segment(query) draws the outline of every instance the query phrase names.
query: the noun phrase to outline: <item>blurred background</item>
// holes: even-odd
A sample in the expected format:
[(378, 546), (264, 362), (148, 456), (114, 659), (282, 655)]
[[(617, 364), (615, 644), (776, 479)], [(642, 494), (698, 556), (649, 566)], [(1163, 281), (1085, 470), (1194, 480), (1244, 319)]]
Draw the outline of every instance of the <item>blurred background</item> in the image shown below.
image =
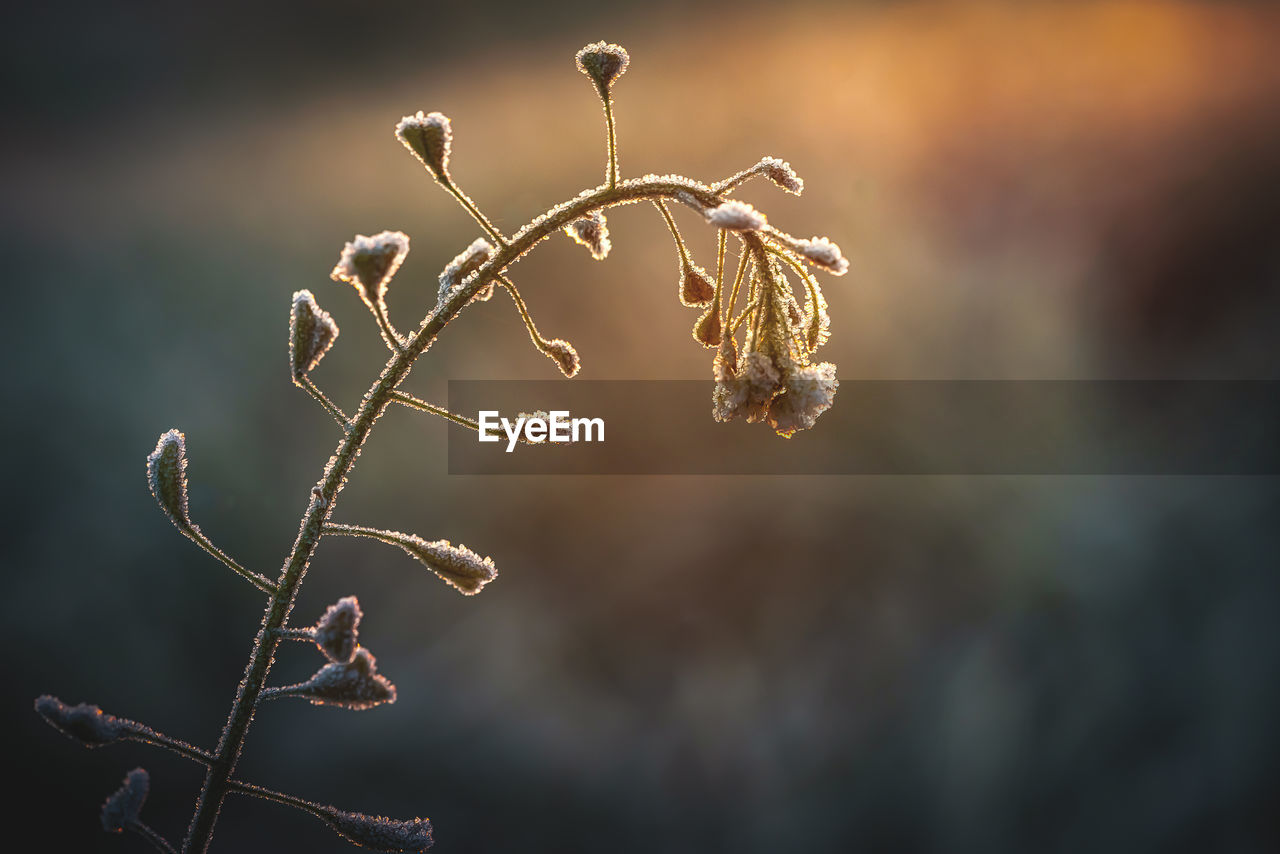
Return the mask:
[[(3, 238), (10, 285), (0, 327), (6, 353), (3, 730), (9, 779), (23, 781), (7, 832), (41, 831), (43, 851), (141, 851), (142, 841), (102, 835), (96, 809), (130, 767), (146, 765), (153, 783), (145, 820), (180, 840), (201, 780), (199, 769), (137, 744), (86, 752), (45, 726), (30, 709), (37, 693), (90, 702), (202, 745), (215, 743), (261, 617), (260, 597), (171, 529), (145, 489), (143, 459), (170, 426), (187, 432), (193, 517), (229, 553), (273, 578), (337, 433), (319, 408), (288, 381), (286, 328), (290, 293), (309, 287), (343, 330), (315, 379), (350, 410), (385, 360), (375, 327), (351, 290), (326, 278), (346, 239), (390, 228), (410, 233), (413, 249), (390, 294), (394, 320), (408, 328), (433, 304), (438, 268), (480, 233), (391, 135), (397, 119), (421, 108), (452, 116), (455, 178), (505, 230), (602, 179), (604, 139), (599, 105), (572, 54), (598, 38), (625, 44), (633, 63), (616, 88), (621, 169), (718, 179), (771, 154), (789, 160), (807, 183), (803, 199), (753, 185), (742, 194), (793, 234), (829, 234), (853, 262), (846, 278), (825, 280), (834, 333), (823, 353), (846, 379), (1279, 378), (1280, 262), (1280, 15), (1264, 3), (517, 4), (305, 3), (105, 4), (80, 0), (9, 9), (4, 35)], [(464, 600), (398, 551), (366, 541), (325, 541), (293, 613), (305, 625), (340, 595), (358, 595), (366, 614), (360, 638), (400, 690), (398, 703), (359, 714), (280, 701), (260, 711), (239, 770), (245, 779), (352, 810), (434, 820), (439, 852), (1265, 851), (1280, 845), (1280, 573), (1280, 486), (1264, 477), (448, 477), (444, 424), (398, 410), (385, 417), (343, 496), (338, 518), (461, 541), (496, 559), (502, 576), (479, 597)], [(676, 257), (655, 211), (636, 205), (609, 215), (614, 249), (604, 264), (557, 236), (514, 270), (542, 331), (576, 343), (587, 379), (707, 378), (711, 359), (688, 335), (696, 315), (676, 303)], [(453, 324), (408, 380), (416, 394), (443, 400), (447, 379), (554, 378), (506, 301), (495, 298)], [(320, 822), (276, 805), (231, 798), (222, 813), (214, 851), (348, 851)], [(320, 656), (294, 644), (281, 653), (272, 681), (305, 679)], [(712, 232), (678, 213), (701, 263), (714, 264)], [(839, 447), (823, 423), (790, 441)]]

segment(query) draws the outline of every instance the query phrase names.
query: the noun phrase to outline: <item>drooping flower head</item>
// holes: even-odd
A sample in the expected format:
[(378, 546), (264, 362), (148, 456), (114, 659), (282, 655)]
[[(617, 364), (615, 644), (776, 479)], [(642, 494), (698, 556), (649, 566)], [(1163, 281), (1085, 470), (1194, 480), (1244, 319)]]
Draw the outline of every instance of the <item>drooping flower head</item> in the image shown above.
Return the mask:
[(592, 256), (596, 260), (604, 260), (611, 248), (606, 218), (602, 212), (596, 210), (590, 214), (570, 222), (564, 229), (567, 235), (577, 243), (587, 247)]
[(576, 55), (576, 62), (578, 69), (592, 79), (603, 99), (607, 99), (611, 87), (626, 70), (629, 64), (629, 56), (626, 50), (619, 45), (600, 41), (583, 47)]

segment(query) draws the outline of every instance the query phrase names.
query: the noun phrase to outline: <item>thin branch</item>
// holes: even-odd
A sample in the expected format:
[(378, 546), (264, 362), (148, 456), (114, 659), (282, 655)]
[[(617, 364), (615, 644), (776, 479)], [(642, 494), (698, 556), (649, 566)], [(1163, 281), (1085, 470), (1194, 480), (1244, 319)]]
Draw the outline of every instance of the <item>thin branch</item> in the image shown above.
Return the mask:
[(612, 99), (609, 90), (605, 89), (600, 92), (604, 105), (607, 126), (608, 140), (608, 163), (606, 173), (607, 188), (612, 189), (617, 187), (619, 179), (619, 173), (616, 138), (615, 123), (612, 110)]
[(379, 329), (384, 341), (392, 352), (396, 354), (403, 352), (404, 342), (391, 324), (387, 316), (385, 303), (380, 301), (370, 306), (378, 324)]
[(478, 208), (468, 195), (453, 183), (452, 178), (446, 175), (438, 180), (441, 184), (477, 222), (495, 242), (500, 247), (506, 247), (509, 243), (496, 227)]
[(691, 267), (691, 259), (673, 218), (664, 202), (660, 199), (655, 199), (654, 204), (662, 215), (669, 231), (675, 241), (680, 256), (682, 273)]
[(350, 422), (344, 412), (324, 394), (307, 374), (303, 374), (299, 377), (295, 377), (296, 384), (308, 392), (338, 423), (344, 430), (349, 428)]
[(479, 422), (451, 412), (447, 409), (424, 401), (410, 394), (396, 390), (391, 393), (391, 400), (410, 408), (439, 416), (474, 430), (479, 430)]
[(289, 628), (283, 627), (275, 630), (274, 632), (277, 637), (283, 640), (289, 640), (309, 642), (315, 642), (315, 634), (313, 628)]
[(302, 810), (322, 819), (330, 818), (324, 811), (321, 805), (301, 798), (243, 782), (237, 779), (229, 779), (227, 788), (230, 791), (286, 805)]
[(127, 829), (137, 834), (148, 841), (157, 849), (168, 854), (176, 854), (176, 851), (172, 845), (155, 831), (147, 825), (135, 819), (126, 824)]
[(263, 592), (273, 596), (276, 592), (276, 586), (265, 577), (246, 569), (216, 546), (195, 526), (182, 529), (185, 534), (204, 550)]

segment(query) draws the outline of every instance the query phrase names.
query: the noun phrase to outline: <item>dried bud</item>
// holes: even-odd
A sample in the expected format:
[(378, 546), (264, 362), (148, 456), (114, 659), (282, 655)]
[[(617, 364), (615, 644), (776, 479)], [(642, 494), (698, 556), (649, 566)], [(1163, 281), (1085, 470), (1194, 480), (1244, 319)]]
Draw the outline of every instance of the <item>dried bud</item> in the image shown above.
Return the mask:
[[(444, 300), (452, 289), (477, 270), (492, 257), (494, 248), (485, 238), (481, 237), (473, 241), (466, 249), (447, 264), (439, 279), (439, 299)], [(486, 300), (492, 296), (492, 288), (488, 286), (488, 295), (481, 297), (477, 294), (478, 298)]]
[(354, 658), (358, 645), (358, 626), (362, 617), (362, 612), (355, 596), (343, 598), (329, 607), (313, 629), (315, 642), (326, 656), (333, 662), (348, 663)]
[(555, 362), (565, 377), (572, 378), (578, 373), (580, 366), (579, 357), (573, 345), (562, 339), (552, 339), (543, 342), (542, 348), (544, 353)]
[(798, 305), (793, 294), (788, 293), (786, 297), (787, 303), (788, 318), (790, 323), (793, 328), (801, 326), (803, 322), (803, 318)]
[(436, 179), (444, 183), (448, 182), (447, 167), (451, 149), (452, 133), (450, 119), (438, 112), (432, 112), (425, 115), (420, 111), (414, 115), (402, 117), (395, 130), (396, 135), (405, 146), (432, 172)]
[(101, 810), (101, 821), (105, 831), (119, 833), (138, 822), (140, 813), (149, 792), (149, 776), (145, 769), (139, 767), (129, 772), (120, 788), (106, 800)]
[(393, 533), (396, 544), (423, 563), (445, 581), (466, 595), (478, 593), (484, 585), (496, 578), (497, 573), (492, 559), (481, 556), (462, 545), (454, 546), (446, 540), (428, 542), (414, 535)]
[(762, 229), (767, 223), (766, 217), (749, 204), (738, 200), (729, 200), (716, 207), (709, 209), (705, 214), (708, 221), (717, 227), (737, 231), (750, 231)]
[(769, 404), (778, 390), (781, 374), (770, 358), (759, 351), (751, 351), (743, 358), (735, 375), (724, 379), (718, 377), (713, 394), (713, 417), (718, 421), (727, 422), (739, 417), (745, 417), (748, 421), (755, 422), (763, 419)]
[(706, 347), (711, 348), (717, 347), (721, 343), (722, 329), (720, 314), (717, 307), (713, 305), (706, 310), (699, 318), (695, 324), (692, 336)]
[(604, 99), (614, 83), (627, 69), (629, 62), (629, 56), (626, 50), (618, 45), (601, 41), (585, 46), (576, 55), (577, 68), (592, 79), (601, 95)]
[(768, 422), (780, 436), (788, 438), (799, 430), (811, 428), (818, 417), (830, 407), (839, 384), (835, 376), (836, 365), (826, 362), (798, 367), (786, 377), (783, 391), (771, 400), (768, 411)]
[(688, 307), (702, 306), (712, 301), (715, 295), (715, 287), (704, 269), (696, 265), (690, 264), (683, 270), (681, 279), (680, 298), (681, 303)]
[(339, 333), (339, 328), (331, 315), (318, 307), (311, 292), (306, 289), (294, 292), (290, 320), (290, 351), (293, 375), (296, 380), (314, 369), (333, 344)]
[(803, 182), (792, 168), (789, 163), (778, 158), (766, 156), (755, 167), (756, 171), (773, 182), (785, 191), (798, 196), (803, 192)]
[(189, 531), (195, 527), (189, 516), (186, 473), (187, 464), (184, 434), (174, 428), (160, 436), (155, 449), (147, 458), (147, 475), (151, 492), (165, 513), (180, 530)]
[(408, 820), (397, 820), (338, 810), (333, 807), (320, 807), (326, 816), (323, 820), (337, 833), (358, 846), (365, 846), (379, 852), (424, 852), (433, 845), (432, 828), (429, 819), (419, 818)]
[(294, 696), (306, 698), (316, 705), (331, 705), (354, 710), (361, 710), (385, 703), (395, 702), (397, 690), (387, 679), (376, 672), (376, 659), (364, 647), (358, 647), (351, 661), (345, 663), (333, 662), (323, 667), (306, 682), (291, 686), (263, 691), (261, 696), (268, 699), (281, 696)]
[(135, 723), (104, 713), (97, 705), (81, 704), (70, 707), (52, 695), (42, 695), (34, 703), (35, 710), (55, 729), (91, 748), (106, 745), (128, 737), (139, 729)]
[(797, 248), (807, 260), (837, 276), (844, 275), (848, 270), (849, 265), (847, 259), (843, 256), (839, 247), (825, 237), (814, 237), (807, 241), (799, 241)]
[(736, 343), (732, 335), (723, 335), (713, 362), (713, 374), (716, 382), (725, 382), (733, 378), (737, 371), (737, 354)]
[(330, 274), (334, 281), (344, 281), (353, 285), (362, 299), (372, 308), (383, 304), (388, 283), (402, 264), (409, 250), (409, 237), (401, 232), (384, 231), (374, 236), (357, 235), (354, 241), (346, 243), (338, 263)]
[(576, 242), (587, 247), (595, 260), (604, 260), (611, 248), (606, 219), (603, 213), (596, 210), (589, 215), (570, 222), (564, 229), (567, 235)]

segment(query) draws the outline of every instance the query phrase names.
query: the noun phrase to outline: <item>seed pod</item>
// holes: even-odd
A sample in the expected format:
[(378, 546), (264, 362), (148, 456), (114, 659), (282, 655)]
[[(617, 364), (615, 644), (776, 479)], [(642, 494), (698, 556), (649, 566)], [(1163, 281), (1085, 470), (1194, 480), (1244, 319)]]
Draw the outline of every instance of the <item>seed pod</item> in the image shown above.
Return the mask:
[(687, 307), (703, 306), (712, 301), (715, 295), (715, 287), (704, 269), (696, 265), (690, 264), (682, 271), (680, 295), (680, 302)]
[(398, 820), (339, 810), (333, 807), (320, 807), (325, 814), (324, 820), (336, 832), (350, 842), (382, 852), (425, 852), (433, 845), (432, 828), (429, 819), (419, 818), (408, 820)]
[(574, 220), (564, 227), (566, 234), (576, 242), (587, 247), (595, 260), (604, 260), (611, 248), (606, 218), (600, 211), (594, 211), (590, 215)]
[(400, 141), (429, 169), (437, 180), (443, 183), (448, 183), (448, 161), (451, 151), (452, 132), (450, 120), (440, 112), (424, 114), (420, 111), (414, 115), (403, 117), (396, 127), (395, 132)]
[[(477, 270), (492, 257), (494, 248), (485, 238), (481, 237), (473, 241), (464, 251), (460, 253), (447, 264), (439, 279), (439, 299), (444, 300), (452, 289)], [(489, 294), (482, 299), (487, 299), (493, 295), (490, 287)]]
[(139, 767), (129, 772), (120, 788), (107, 799), (101, 810), (101, 820), (104, 830), (108, 832), (120, 833), (130, 826), (138, 822), (140, 813), (149, 792), (149, 776), (145, 769)]
[(187, 463), (184, 434), (173, 428), (160, 436), (155, 449), (147, 458), (147, 473), (149, 486), (154, 497), (175, 526), (186, 533), (195, 529), (189, 515), (186, 471)]
[(376, 659), (364, 647), (358, 647), (350, 663), (333, 662), (320, 669), (306, 682), (290, 686), (262, 691), (261, 697), (265, 699), (287, 696), (302, 697), (317, 705), (329, 705), (355, 710), (367, 709), (381, 704), (395, 702), (397, 689), (387, 679), (376, 672)]
[(319, 308), (311, 291), (303, 289), (294, 293), (290, 318), (290, 352), (293, 375), (296, 380), (313, 370), (331, 347), (339, 333), (338, 326), (329, 313)]
[(555, 362), (565, 377), (570, 378), (576, 375), (580, 368), (580, 360), (575, 348), (568, 342), (562, 339), (552, 339), (543, 342), (543, 352)]
[(843, 275), (848, 271), (849, 263), (842, 254), (839, 246), (824, 237), (814, 237), (807, 241), (800, 241), (797, 248), (807, 260), (837, 276)]
[(755, 167), (757, 172), (770, 180), (786, 192), (799, 196), (803, 191), (803, 181), (787, 162), (775, 157), (765, 156)]
[(491, 558), (481, 556), (462, 545), (454, 546), (447, 540), (428, 542), (417, 536), (396, 533), (396, 543), (408, 553), (423, 563), (445, 581), (466, 595), (474, 595), (497, 576), (496, 568)]
[(716, 306), (711, 306), (701, 315), (695, 324), (693, 331), (693, 337), (706, 347), (711, 348), (717, 347), (721, 343), (722, 327), (719, 310)]
[(576, 54), (576, 65), (580, 71), (590, 77), (595, 84), (602, 98), (607, 98), (609, 90), (616, 81), (626, 70), (629, 63), (629, 56), (626, 50), (618, 45), (601, 41), (584, 47)]
[(374, 309), (383, 305), (388, 284), (403, 262), (409, 250), (409, 237), (401, 232), (384, 231), (372, 236), (357, 235), (353, 241), (346, 243), (336, 266), (331, 272), (331, 278), (336, 281), (344, 281), (354, 286), (364, 302)]
[(363, 615), (355, 596), (342, 598), (328, 608), (313, 629), (313, 635), (316, 643), (327, 658), (336, 663), (350, 663), (354, 657), (358, 646), (358, 626)]
[(136, 723), (104, 713), (97, 705), (81, 704), (69, 706), (51, 695), (41, 695), (35, 702), (34, 707), (47, 723), (65, 735), (90, 748), (98, 747), (120, 741), (138, 730)]

